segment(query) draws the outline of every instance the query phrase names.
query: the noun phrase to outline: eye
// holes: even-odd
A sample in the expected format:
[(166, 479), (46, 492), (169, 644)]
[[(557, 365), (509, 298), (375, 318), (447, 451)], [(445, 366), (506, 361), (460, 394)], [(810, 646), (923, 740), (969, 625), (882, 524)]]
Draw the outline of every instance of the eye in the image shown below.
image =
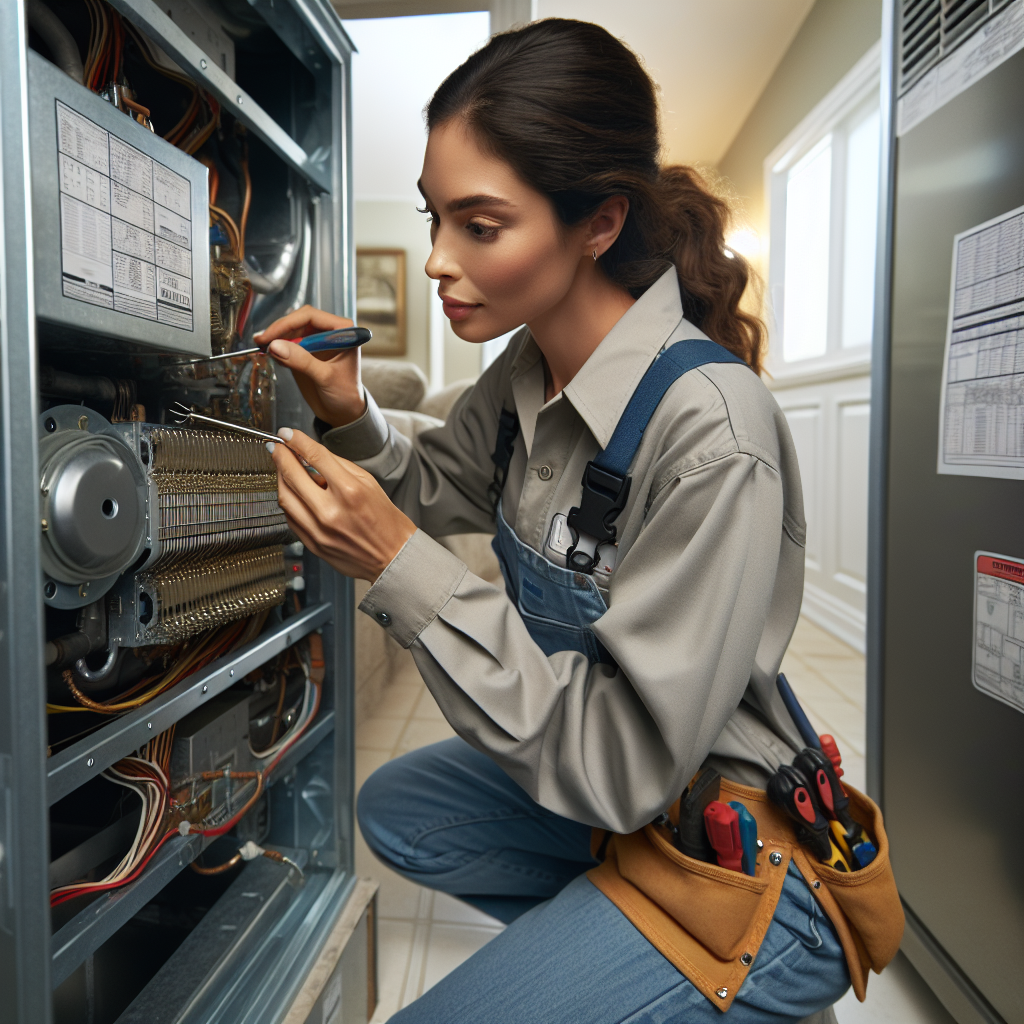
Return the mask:
[(498, 228), (494, 226), (479, 222), (480, 221), (469, 221), (466, 225), (467, 230), (479, 239), (490, 239), (496, 236), (498, 232)]

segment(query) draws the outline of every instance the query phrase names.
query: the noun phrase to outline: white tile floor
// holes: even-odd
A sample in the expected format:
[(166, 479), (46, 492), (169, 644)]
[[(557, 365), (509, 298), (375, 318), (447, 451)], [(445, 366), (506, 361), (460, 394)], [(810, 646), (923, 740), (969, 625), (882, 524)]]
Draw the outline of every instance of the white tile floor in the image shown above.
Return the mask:
[[(356, 866), (358, 874), (379, 880), (379, 1003), (372, 1022), (382, 1022), (423, 993), (502, 930), (501, 923), (447, 895), (425, 889), (394, 874), (377, 862), (361, 838), (357, 839)], [(863, 656), (809, 621), (801, 619), (782, 667), (817, 730), (833, 734), (842, 754), (846, 778), (859, 789), (864, 787), (865, 680)], [(357, 734), (357, 787), (379, 766), (402, 753), (454, 735), (409, 659), (387, 692), (383, 707), (360, 727)], [(850, 993), (835, 1007), (839, 1024), (955, 1024), (902, 954), (881, 977), (872, 976), (864, 1005)]]

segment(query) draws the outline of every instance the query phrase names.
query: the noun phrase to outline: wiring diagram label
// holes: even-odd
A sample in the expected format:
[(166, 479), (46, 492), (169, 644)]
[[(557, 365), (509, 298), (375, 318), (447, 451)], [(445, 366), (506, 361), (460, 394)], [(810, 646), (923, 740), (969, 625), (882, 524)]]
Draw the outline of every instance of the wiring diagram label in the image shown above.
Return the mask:
[(938, 473), (1024, 479), (1024, 206), (955, 236), (940, 410)]
[(191, 188), (188, 180), (58, 100), (56, 104), (61, 226), (62, 288), (66, 297), (190, 331), (194, 330), (193, 311)]
[(975, 618), (972, 682), (978, 690), (1024, 713), (1024, 561), (988, 552), (975, 552)]

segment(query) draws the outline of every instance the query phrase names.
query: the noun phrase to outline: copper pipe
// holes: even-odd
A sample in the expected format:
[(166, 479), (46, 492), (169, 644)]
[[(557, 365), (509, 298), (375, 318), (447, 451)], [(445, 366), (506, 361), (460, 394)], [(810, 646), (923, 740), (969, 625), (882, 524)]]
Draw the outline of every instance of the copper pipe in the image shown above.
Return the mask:
[(227, 861), (219, 865), (212, 867), (206, 867), (199, 865), (197, 861), (191, 862), (191, 867), (193, 871), (200, 875), (209, 876), (220, 874), (225, 872), (236, 866), (242, 859), (240, 851)]

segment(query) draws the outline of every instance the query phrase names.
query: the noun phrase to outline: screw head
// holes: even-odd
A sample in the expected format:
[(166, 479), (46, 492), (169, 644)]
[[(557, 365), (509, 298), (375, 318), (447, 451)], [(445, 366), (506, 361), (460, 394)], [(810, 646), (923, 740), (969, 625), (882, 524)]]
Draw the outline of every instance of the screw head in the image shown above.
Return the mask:
[(206, 70), (208, 65), (206, 60), (201, 58), (200, 63), (200, 67), (202, 70)]
[(87, 759), (87, 767), (91, 767), (95, 764), (94, 758), (91, 757)]
[(153, 727), (152, 722), (148, 722), (147, 725), (147, 729), (152, 730)]
[(202, 692), (205, 693), (208, 691), (208, 686), (209, 685), (205, 684), (202, 687)]
[(234, 669), (230, 669), (232, 670), (229, 670), (229, 677), (234, 677), (235, 673)]
[(727, 998), (728, 994), (728, 988), (724, 986), (716, 990), (716, 994), (719, 998), (723, 999)]
[(740, 956), (740, 961), (743, 966), (748, 966), (752, 963), (753, 957), (749, 952), (745, 952)]
[(782, 860), (782, 854), (777, 851), (773, 851), (769, 856), (769, 861), (773, 866), (777, 866), (781, 864)]
[(244, 98), (241, 94), (237, 96), (237, 103), (240, 107), (242, 104), (243, 106)]

